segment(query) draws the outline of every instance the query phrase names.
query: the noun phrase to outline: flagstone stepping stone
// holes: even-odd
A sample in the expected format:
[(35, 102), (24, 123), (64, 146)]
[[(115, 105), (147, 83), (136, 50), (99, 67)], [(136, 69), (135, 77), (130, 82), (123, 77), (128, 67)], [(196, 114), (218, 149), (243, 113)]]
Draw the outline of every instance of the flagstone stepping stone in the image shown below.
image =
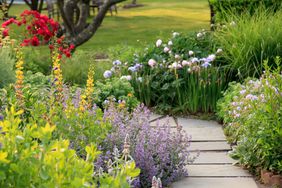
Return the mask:
[(228, 144), (224, 141), (221, 141), (217, 142), (191, 142), (190, 148), (189, 146), (190, 151), (197, 151), (195, 150), (204, 151), (229, 151), (231, 148), (229, 144)]
[(191, 135), (192, 137), (192, 141), (226, 141), (226, 139), (223, 133), (223, 131), (221, 127), (216, 127), (212, 128), (208, 127), (204, 128), (190, 128), (186, 126), (185, 125), (182, 129), (186, 131), (188, 135)]
[[(234, 159), (230, 158), (227, 152), (200, 152), (200, 154), (198, 158), (196, 158), (196, 159), (192, 165), (201, 164), (232, 164), (237, 162)], [(193, 155), (193, 152), (191, 152), (191, 155)]]
[(190, 165), (188, 166), (187, 166), (189, 177), (189, 178), (192, 177), (252, 177), (252, 175), (247, 172), (249, 171), (244, 170), (241, 168), (237, 166), (229, 165)]
[(177, 123), (182, 126), (184, 127), (191, 128), (208, 128), (206, 127), (210, 128), (221, 127), (223, 126), (219, 124), (215, 121), (209, 121), (203, 120), (191, 119), (181, 118), (177, 118)]
[(253, 178), (248, 178), (250, 177), (244, 178), (240, 177), (222, 178), (203, 178), (189, 177), (180, 181), (173, 183), (172, 188), (258, 188)]

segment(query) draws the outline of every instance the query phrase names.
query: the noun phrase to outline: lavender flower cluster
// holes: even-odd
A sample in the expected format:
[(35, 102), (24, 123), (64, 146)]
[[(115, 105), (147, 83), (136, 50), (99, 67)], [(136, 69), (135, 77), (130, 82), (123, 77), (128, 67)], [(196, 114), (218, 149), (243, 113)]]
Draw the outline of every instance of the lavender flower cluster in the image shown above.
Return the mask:
[(152, 178), (155, 176), (161, 179), (164, 187), (179, 179), (188, 175), (185, 166), (193, 160), (189, 153), (188, 147), (190, 138), (185, 131), (180, 129), (176, 130), (171, 129), (168, 121), (163, 124), (158, 123), (156, 127), (150, 126), (150, 111), (142, 105), (135, 109), (131, 114), (126, 111), (122, 111), (112, 106), (104, 112), (104, 119), (111, 122), (113, 127), (111, 133), (109, 134), (101, 147), (105, 152), (96, 163), (96, 168), (105, 167), (105, 159), (111, 158), (110, 154), (116, 146), (121, 151), (123, 147), (123, 141), (127, 134), (129, 135), (130, 143), (130, 153), (136, 163), (137, 167), (141, 169), (141, 173), (138, 180), (134, 182), (134, 187), (151, 187)]

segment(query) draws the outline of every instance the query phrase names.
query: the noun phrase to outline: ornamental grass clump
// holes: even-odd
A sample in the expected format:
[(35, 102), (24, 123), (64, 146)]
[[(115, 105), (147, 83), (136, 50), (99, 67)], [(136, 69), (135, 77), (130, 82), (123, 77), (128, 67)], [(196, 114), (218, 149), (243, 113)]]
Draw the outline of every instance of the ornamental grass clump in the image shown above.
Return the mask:
[(105, 111), (104, 118), (105, 120), (109, 120), (112, 124), (112, 129), (107, 137), (101, 146), (101, 147), (105, 152), (97, 162), (95, 167), (105, 167), (103, 160), (113, 157), (109, 154), (116, 146), (120, 151), (123, 147), (123, 141), (126, 135), (129, 135), (131, 155), (134, 159), (137, 167), (141, 169), (141, 172), (139, 177), (139, 181), (135, 181), (135, 187), (150, 187), (152, 179), (155, 176), (161, 179), (163, 186), (167, 186), (173, 182), (188, 175), (187, 171), (185, 167), (190, 161), (191, 163), (193, 159), (190, 155), (188, 147), (190, 138), (183, 129), (173, 130), (170, 128), (169, 121), (163, 124), (159, 124), (155, 127), (151, 127), (149, 118), (150, 114), (150, 111), (142, 105), (136, 108), (132, 113), (116, 108), (112, 105)]
[(214, 35), (216, 43), (224, 49), (222, 55), (227, 69), (231, 70), (235, 74), (237, 75), (236, 79), (244, 80), (248, 77), (259, 77), (263, 72), (263, 61), (267, 59), (270, 67), (275, 67), (275, 58), (282, 54), (282, 31), (281, 27), (282, 23), (282, 11), (280, 10), (273, 12), (259, 7), (254, 14), (248, 14), (236, 15), (238, 14), (228, 15), (225, 26), (217, 30)]

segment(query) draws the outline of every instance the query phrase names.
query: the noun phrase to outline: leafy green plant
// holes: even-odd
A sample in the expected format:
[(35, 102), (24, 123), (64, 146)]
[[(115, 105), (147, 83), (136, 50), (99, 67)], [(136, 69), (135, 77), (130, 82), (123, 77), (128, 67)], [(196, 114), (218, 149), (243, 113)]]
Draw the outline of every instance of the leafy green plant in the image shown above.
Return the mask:
[(240, 163), (254, 170), (258, 168), (268, 170), (280, 174), (282, 173), (282, 166), (281, 162), (282, 156), (282, 121), (281, 117), (282, 111), (282, 98), (281, 94), (282, 88), (282, 78), (280, 65), (280, 60), (279, 57), (276, 61), (277, 69), (272, 72), (266, 64), (265, 66), (266, 72), (258, 79), (252, 80), (248, 79), (242, 84), (232, 84), (229, 90), (224, 94), (224, 98), (219, 101), (219, 115), (223, 118), (230, 141), (237, 143), (237, 145), (232, 155), (239, 160)]
[(25, 64), (24, 67), (26, 71), (30, 71), (34, 73), (40, 72), (46, 75), (49, 75), (51, 71), (51, 63), (50, 52), (46, 50), (45, 50), (41, 47), (26, 47), (22, 49), (23, 51)]
[(0, 47), (0, 88), (2, 88), (7, 85), (14, 82), (15, 80), (15, 75), (13, 67), (14, 67), (15, 63), (15, 58), (13, 57), (11, 49), (8, 47)]
[(79, 50), (72, 56), (73, 57), (68, 59), (64, 59), (64, 63), (62, 65), (63, 77), (66, 83), (71, 84), (75, 84), (82, 85), (86, 83), (88, 70), (90, 65), (93, 64), (95, 67), (95, 75), (94, 80), (98, 80), (103, 78), (103, 72), (110, 66), (108, 61), (103, 61), (96, 61), (94, 56), (89, 53), (83, 52), (85, 51), (79, 51)]
[(263, 68), (263, 60), (268, 59), (269, 65), (271, 67), (275, 66), (275, 57), (282, 54), (282, 33), (280, 26), (282, 23), (281, 17), (282, 15), (282, 11), (280, 10), (275, 13), (259, 7), (253, 15), (248, 14), (238, 15), (234, 14), (228, 16), (227, 22), (227, 26), (218, 29), (215, 33), (215, 40), (223, 49), (222, 55), (224, 59), (224, 63), (229, 70), (236, 73), (238, 78), (242, 80), (248, 77), (258, 77), (262, 74)]
[(130, 111), (131, 111), (140, 103), (134, 95), (134, 90), (130, 83), (127, 80), (115, 78), (111, 78), (113, 79), (107, 79), (104, 83), (100, 82), (96, 82), (95, 89), (93, 95), (95, 104), (96, 104), (100, 107), (104, 108), (110, 104), (110, 102), (114, 102), (121, 108), (126, 108)]

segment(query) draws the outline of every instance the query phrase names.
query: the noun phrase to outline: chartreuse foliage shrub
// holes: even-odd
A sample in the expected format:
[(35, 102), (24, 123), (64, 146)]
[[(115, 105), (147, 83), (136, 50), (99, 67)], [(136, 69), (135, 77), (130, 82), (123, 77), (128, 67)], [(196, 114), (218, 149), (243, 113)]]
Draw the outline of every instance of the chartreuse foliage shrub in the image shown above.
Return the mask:
[(87, 154), (86, 161), (76, 155), (75, 150), (69, 149), (69, 141), (61, 139), (58, 140), (52, 139), (52, 134), (57, 126), (48, 124), (42, 125), (31, 122), (27, 124), (23, 123), (19, 117), (23, 112), (23, 110), (16, 112), (12, 106), (11, 110), (6, 112), (6, 116), (4, 120), (0, 122), (1, 131), (0, 140), (1, 144), (0, 157), (0, 167), (1, 171), (0, 176), (0, 183), (1, 187), (90, 187), (93, 182), (92, 175), (94, 167), (92, 161), (96, 158), (98, 153), (93, 145), (86, 148)]
[(130, 187), (127, 181), (128, 177), (135, 177), (139, 175), (139, 170), (135, 168), (134, 162), (129, 162), (122, 164), (117, 162), (118, 166), (111, 166), (113, 172), (111, 174), (103, 173), (99, 175), (93, 176), (93, 171), (94, 167), (93, 162), (100, 153), (94, 145), (90, 144), (84, 148), (86, 155), (84, 159), (77, 155), (75, 150), (71, 149), (69, 140), (61, 139), (54, 139), (53, 134), (57, 126), (48, 124), (42, 125), (32, 122), (26, 123), (21, 121), (19, 117), (23, 112), (22, 110), (16, 112), (13, 106), (10, 111), (6, 111), (6, 116), (4, 120), (0, 121), (1, 132), (0, 139), (1, 144), (0, 157), (0, 183), (1, 187), (75, 187), (97, 187), (97, 182), (99, 182), (99, 187)]
[(276, 64), (278, 68), (272, 71), (270, 69), (266, 64), (265, 67), (266, 70), (260, 79), (247, 79), (243, 84), (235, 83), (231, 84), (229, 89), (225, 93), (223, 98), (218, 103), (219, 110), (218, 114), (223, 120), (225, 124), (225, 131), (231, 142), (238, 143), (233, 152), (233, 157), (238, 158), (240, 163), (254, 170), (258, 168), (268, 170), (280, 174), (282, 173), (282, 102), (282, 79), (280, 59), (276, 59)]
[(212, 34), (206, 31), (202, 31), (198, 33), (193, 33), (186, 35), (181, 35), (175, 32), (172, 38), (165, 42), (158, 40), (155, 45), (151, 45), (143, 51), (129, 56), (127, 62), (122, 62), (119, 60), (113, 61), (113, 66), (111, 70), (105, 71), (104, 75), (107, 79), (113, 75), (122, 80), (128, 80), (134, 88), (137, 98), (148, 106), (155, 106), (159, 111), (164, 112), (175, 113), (179, 112), (186, 113), (209, 112), (213, 112), (216, 105), (216, 101), (221, 97), (221, 91), (225, 88), (226, 80), (225, 71), (220, 67), (219, 58), (222, 51), (212, 44)]
[(215, 20), (216, 22), (220, 22), (228, 18), (229, 14), (234, 14), (241, 15), (246, 13), (251, 14), (251, 15), (255, 13), (257, 9), (263, 6), (264, 7), (274, 12), (281, 8), (281, 1), (279, 0), (209, 0), (210, 3), (213, 7), (216, 15)]
[(214, 35), (215, 40), (223, 50), (222, 56), (227, 68), (238, 75), (236, 77), (242, 80), (248, 76), (253, 77), (253, 76), (258, 77), (262, 74), (263, 68), (263, 60), (268, 59), (269, 65), (271, 67), (275, 67), (275, 57), (282, 54), (282, 32), (281, 28), (282, 22), (282, 11), (280, 10), (275, 13), (265, 9), (261, 8), (255, 11), (253, 15), (248, 14), (238, 15), (233, 14), (228, 16), (226, 27), (218, 28)]

